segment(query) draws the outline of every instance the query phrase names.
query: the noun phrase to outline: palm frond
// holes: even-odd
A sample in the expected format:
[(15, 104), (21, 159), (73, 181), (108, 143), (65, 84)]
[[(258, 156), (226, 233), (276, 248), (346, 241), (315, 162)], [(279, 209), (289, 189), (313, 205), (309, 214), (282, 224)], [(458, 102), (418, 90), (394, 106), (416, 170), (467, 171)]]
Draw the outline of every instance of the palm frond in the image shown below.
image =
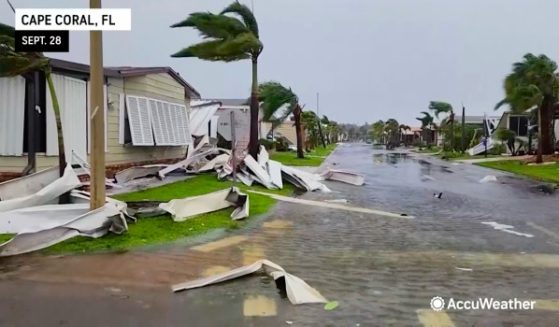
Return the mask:
[(437, 118), (439, 118), (440, 113), (449, 113), (453, 112), (453, 109), (451, 105), (445, 102), (437, 101), (431, 101), (429, 105), (429, 109), (433, 111), (434, 111), (436, 119)]
[(224, 39), (236, 37), (238, 34), (249, 32), (246, 26), (240, 21), (234, 18), (222, 15), (217, 15), (207, 12), (197, 12), (189, 15), (189, 17), (182, 21), (172, 25), (171, 28), (182, 27), (192, 27), (199, 31), (203, 38), (211, 38)]
[(224, 14), (231, 13), (240, 16), (244, 23), (247, 28), (253, 33), (256, 38), (259, 38), (259, 30), (257, 22), (255, 17), (251, 10), (245, 5), (235, 1), (227, 7), (221, 12), (221, 15), (226, 15)]
[(195, 57), (206, 60), (213, 61), (223, 61), (228, 62), (251, 58), (247, 51), (255, 46), (251, 37), (250, 33), (246, 33), (238, 37), (230, 40), (214, 40), (197, 43), (181, 50), (170, 56), (175, 57)]

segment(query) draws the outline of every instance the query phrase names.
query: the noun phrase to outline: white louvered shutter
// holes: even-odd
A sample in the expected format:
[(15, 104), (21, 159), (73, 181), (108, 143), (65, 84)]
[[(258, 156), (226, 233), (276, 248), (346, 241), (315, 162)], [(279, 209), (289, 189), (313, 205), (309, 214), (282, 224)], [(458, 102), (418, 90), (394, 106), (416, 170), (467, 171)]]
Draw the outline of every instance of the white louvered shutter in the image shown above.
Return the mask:
[(177, 145), (186, 145), (191, 143), (191, 137), (188, 126), (189, 126), (188, 117), (185, 106), (178, 105), (174, 105), (174, 110), (176, 118), (176, 125)]
[(127, 111), (129, 120), (129, 124), (133, 145), (142, 146), (153, 146), (154, 144), (149, 108), (148, 103), (148, 99), (141, 97), (131, 96), (127, 96)]
[(153, 132), (155, 140), (155, 145), (166, 145), (168, 141), (166, 136), (164, 132), (163, 123), (163, 119), (158, 100), (152, 99), (148, 100), (151, 119), (151, 125)]

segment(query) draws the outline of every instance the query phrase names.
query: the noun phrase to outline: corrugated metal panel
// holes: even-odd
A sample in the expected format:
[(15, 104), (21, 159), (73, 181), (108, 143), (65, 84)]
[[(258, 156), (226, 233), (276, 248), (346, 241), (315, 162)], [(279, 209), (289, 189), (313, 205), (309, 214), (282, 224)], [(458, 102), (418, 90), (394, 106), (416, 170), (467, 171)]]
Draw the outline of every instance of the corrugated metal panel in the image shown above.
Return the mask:
[[(208, 123), (214, 116), (216, 112), (219, 108), (221, 104), (210, 104), (212, 105), (207, 105), (191, 108), (190, 119), (190, 130), (192, 135), (200, 136), (208, 134)], [(216, 126), (211, 128), (213, 135), (213, 131), (217, 131), (217, 121), (215, 121)], [(215, 136), (209, 135), (215, 137)]]
[(7, 78), (0, 78), (0, 155), (11, 156), (21, 156), (23, 151), (25, 100), (25, 79), (20, 76)]
[[(56, 74), (52, 74), (52, 78), (56, 94), (60, 107), (61, 116), (64, 140), (65, 144), (65, 154), (67, 159), (71, 158), (71, 154), (72, 150), (82, 157), (86, 158), (87, 142), (87, 94), (86, 90), (87, 86), (85, 81)], [(47, 91), (47, 155), (58, 155), (58, 139), (54, 114), (50, 92)]]

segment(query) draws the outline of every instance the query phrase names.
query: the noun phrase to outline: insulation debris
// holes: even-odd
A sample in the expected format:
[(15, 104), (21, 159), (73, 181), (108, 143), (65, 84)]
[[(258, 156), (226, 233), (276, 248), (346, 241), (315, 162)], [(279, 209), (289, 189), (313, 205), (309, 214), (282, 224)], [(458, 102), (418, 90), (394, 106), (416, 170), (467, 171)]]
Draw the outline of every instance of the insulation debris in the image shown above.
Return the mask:
[(286, 295), (292, 304), (319, 303), (327, 303), (328, 301), (315, 289), (310, 286), (303, 280), (286, 272), (282, 267), (268, 260), (259, 260), (252, 264), (237, 268), (230, 271), (218, 274), (212, 276), (174, 285), (172, 287), (173, 292), (177, 292), (206, 286), (238, 278), (244, 276), (252, 274), (258, 271), (262, 270), (274, 279), (277, 287)]
[(174, 199), (169, 202), (160, 204), (159, 207), (172, 215), (174, 221), (179, 222), (184, 221), (194, 216), (215, 211), (233, 206), (236, 208), (231, 215), (232, 220), (238, 220), (248, 217), (249, 213), (249, 200), (248, 196), (235, 187), (230, 188), (202, 195), (180, 199)]

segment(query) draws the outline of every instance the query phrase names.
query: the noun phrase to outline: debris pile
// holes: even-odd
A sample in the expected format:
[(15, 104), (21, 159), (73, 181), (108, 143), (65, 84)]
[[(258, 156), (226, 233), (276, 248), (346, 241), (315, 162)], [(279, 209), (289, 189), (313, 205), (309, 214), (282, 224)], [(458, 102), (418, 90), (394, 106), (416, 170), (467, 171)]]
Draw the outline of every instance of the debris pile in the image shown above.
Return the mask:
[[(69, 164), (65, 170), (63, 176), (51, 182), (48, 180), (54, 176), (47, 172), (43, 172), (23, 177), (1, 185), (3, 198), (0, 202), (0, 233), (16, 234), (13, 238), (0, 245), (0, 256), (8, 256), (26, 253), (42, 249), (76, 236), (83, 236), (97, 238), (109, 233), (121, 234), (128, 229), (127, 219), (134, 219), (126, 214), (126, 203), (112, 199), (107, 198), (105, 206), (95, 210), (89, 211), (89, 193), (75, 190), (81, 184), (76, 174)], [(55, 204), (59, 196), (70, 191), (71, 204)], [(28, 185), (26, 189), (19, 189), (16, 197), (9, 197), (10, 190), (19, 185)], [(38, 187), (45, 184), (45, 186), (36, 191)]]

